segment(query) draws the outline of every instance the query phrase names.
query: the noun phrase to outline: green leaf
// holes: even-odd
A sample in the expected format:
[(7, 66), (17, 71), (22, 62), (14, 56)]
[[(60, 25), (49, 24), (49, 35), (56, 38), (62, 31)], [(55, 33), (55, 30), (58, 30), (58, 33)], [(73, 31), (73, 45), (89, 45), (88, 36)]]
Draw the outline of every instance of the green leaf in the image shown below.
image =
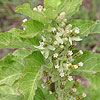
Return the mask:
[(25, 67), (26, 65), (26, 68), (23, 73), (22, 77), (19, 82), (19, 86), (20, 92), (24, 95), (26, 100), (33, 100), (35, 93), (35, 92), (37, 88), (38, 81), (41, 77), (41, 65), (44, 64), (44, 59), (40, 52), (36, 51), (32, 53), (32, 54), (25, 58), (26, 63)]
[(16, 12), (19, 13), (23, 14), (27, 16), (28, 16), (34, 20), (44, 23), (48, 23), (49, 21), (49, 19), (41, 13), (37, 11), (33, 11), (30, 7), (31, 6), (27, 3), (24, 4), (17, 7), (16, 8)]
[(61, 0), (44, 0), (44, 4), (45, 8), (48, 8), (46, 9), (50, 8), (57, 9), (60, 4), (61, 4)]
[[(82, 67), (81, 67), (73, 72), (73, 75), (80, 75), (85, 78), (89, 80), (89, 89), (84, 90), (87, 92), (87, 98), (84, 100), (91, 100), (93, 96), (94, 97), (97, 96), (98, 99), (99, 95), (100, 91), (99, 92), (100, 88), (100, 54), (93, 53), (91, 52), (85, 51), (84, 54), (75, 60), (74, 64), (76, 64), (80, 62), (83, 62), (84, 66)], [(92, 99), (94, 100), (96, 99)]]
[(36, 91), (36, 95), (34, 96), (34, 100), (45, 100), (45, 97), (41, 89), (38, 87)]
[(16, 82), (12, 87), (5, 85), (1, 85), (0, 88), (0, 100), (24, 100), (24, 98), (18, 91), (18, 83)]
[(100, 28), (100, 21), (96, 22), (92, 21), (88, 21), (78, 20), (73, 20), (71, 21), (70, 21), (66, 24), (72, 24), (74, 28), (75, 27), (78, 27), (80, 30), (80, 35), (81, 37), (88, 36), (88, 34), (96, 33), (100, 33), (99, 26)]
[(21, 64), (14, 60), (14, 56), (12, 55), (10, 55), (4, 58), (0, 61), (0, 85), (5, 84), (10, 85), (8, 86), (12, 86), (15, 81), (19, 79), (20, 75), (20, 73), (24, 68), (25, 67), (21, 65)]
[(19, 49), (15, 51), (12, 55), (14, 56), (14, 60), (18, 62), (24, 66), (25, 62), (24, 64), (24, 58), (28, 56), (32, 53), (32, 50), (28, 49), (26, 49), (22, 48), (24, 49)]
[(55, 10), (50, 8), (48, 9), (45, 11), (44, 10), (44, 15), (48, 17), (50, 19), (55, 19), (56, 18), (58, 14), (57, 10)]
[(9, 31), (4, 33), (0, 33), (0, 48), (23, 48), (23, 47), (25, 48), (29, 48), (30, 47), (29, 43), (25, 42), (22, 41), (21, 37), (19, 37), (19, 34), (24, 31), (17, 29), (12, 29)]
[(91, 33), (100, 33), (100, 21), (96, 21), (98, 22), (95, 22), (94, 26), (91, 28)]
[(83, 55), (79, 57), (75, 60), (74, 64), (76, 64), (80, 62), (83, 62), (84, 66), (79, 68), (79, 69), (76, 70), (76, 72), (80, 73), (82, 75), (87, 77), (88, 79), (88, 75), (90, 79), (91, 77), (89, 76), (93, 75), (91, 76), (95, 75), (99, 75), (97, 74), (100, 73), (100, 54), (93, 53), (91, 52), (85, 51)]
[(78, 12), (79, 8), (82, 3), (83, 0), (60, 0), (62, 1), (61, 6), (60, 4), (58, 11), (60, 12), (58, 13), (65, 12), (66, 12), (66, 17), (69, 18), (77, 12)]
[(0, 61), (0, 85), (5, 84), (11, 86), (12, 86), (14, 82), (20, 78), (20, 71), (21, 73), (24, 69), (24, 58), (31, 54), (33, 52), (31, 50), (25, 49), (20, 49), (16, 50), (12, 55), (9, 55), (4, 58)]
[(26, 22), (23, 24), (23, 27), (25, 27), (25, 31), (19, 35), (21, 35), (21, 37), (35, 37), (33, 36), (37, 35), (38, 32), (39, 34), (40, 30), (41, 32), (44, 27), (45, 26), (41, 23), (37, 21), (33, 20), (30, 20)]

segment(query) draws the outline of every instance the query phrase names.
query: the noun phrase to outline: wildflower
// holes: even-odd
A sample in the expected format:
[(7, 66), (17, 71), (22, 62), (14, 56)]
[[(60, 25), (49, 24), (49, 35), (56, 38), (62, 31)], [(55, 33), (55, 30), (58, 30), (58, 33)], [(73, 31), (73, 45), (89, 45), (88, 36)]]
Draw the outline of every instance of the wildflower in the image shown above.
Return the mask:
[(23, 28), (23, 30), (26, 30), (26, 28)]
[(60, 75), (62, 77), (64, 77), (64, 72), (61, 72)]
[(38, 10), (36, 7), (32, 9), (35, 11), (39, 11)]
[(81, 50), (78, 52), (81, 54), (83, 54), (83, 51)]
[(75, 33), (77, 34), (81, 33), (80, 32), (78, 27), (76, 30), (75, 28)]
[(83, 63), (81, 61), (79, 64), (78, 62), (78, 66), (82, 67), (83, 65)]
[(28, 19), (24, 19), (23, 22), (26, 22), (27, 20)]
[(56, 30), (56, 28), (54, 26), (52, 29), (53, 34)]
[(66, 85), (66, 81), (64, 81), (63, 80), (62, 85)]
[(74, 53), (72, 51), (68, 51), (68, 55), (72, 56), (71, 55)]
[(58, 56), (58, 53), (56, 53), (52, 56), (55, 58), (59, 57)]
[(75, 92), (78, 90), (76, 88), (72, 88), (72, 91)]
[(72, 76), (68, 76), (68, 80), (71, 81), (73, 81), (73, 77)]
[(44, 47), (42, 46), (44, 46), (44, 42), (40, 42), (40, 46)]
[(86, 93), (82, 93), (82, 97), (86, 97)]
[(59, 69), (60, 66), (59, 65), (55, 65), (55, 68), (58, 69)]
[(77, 69), (79, 67), (76, 65), (74, 65), (74, 68)]

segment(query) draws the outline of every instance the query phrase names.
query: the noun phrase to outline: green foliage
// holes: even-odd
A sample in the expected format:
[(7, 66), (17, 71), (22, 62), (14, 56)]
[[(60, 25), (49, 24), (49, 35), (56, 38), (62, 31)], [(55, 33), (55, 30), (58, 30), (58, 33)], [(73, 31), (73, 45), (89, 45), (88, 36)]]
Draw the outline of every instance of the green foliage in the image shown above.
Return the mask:
[[(14, 53), (10, 54), (2, 59), (0, 61), (0, 100), (55, 100), (66, 100), (64, 99), (72, 100), (76, 100), (76, 95), (74, 96), (69, 93), (72, 88), (69, 89), (64, 87), (66, 80), (71, 81), (73, 77), (69, 75), (80, 75), (85, 78), (89, 80), (90, 84), (90, 87), (91, 93), (87, 88), (86, 92), (88, 93), (87, 100), (92, 99), (92, 95), (93, 93), (96, 97), (96, 94), (91, 92), (93, 91), (98, 91), (99, 87), (99, 83), (100, 79), (99, 80), (100, 72), (100, 55), (98, 54), (87, 52), (82, 53), (82, 51), (76, 53), (76, 56), (80, 56), (78, 58), (74, 58), (73, 50), (75, 45), (75, 41), (79, 41), (83, 40), (79, 37), (83, 37), (86, 36), (91, 33), (100, 33), (99, 26), (100, 28), (100, 22), (76, 20), (69, 21), (70, 17), (78, 11), (79, 7), (82, 2), (82, 0), (45, 0), (44, 3), (44, 9), (42, 6), (38, 6), (38, 7), (32, 10), (29, 4), (26, 3), (17, 7), (15, 12), (23, 14), (31, 18), (31, 19), (23, 23), (24, 30), (17, 29), (13, 29), (7, 32), (3, 33), (0, 34), (0, 48), (19, 48)], [(42, 77), (43, 81), (43, 85), (39, 83)], [(84, 91), (79, 90), (79, 94), (80, 93)], [(55, 88), (51, 86), (51, 85), (54, 84)], [(84, 62), (84, 66), (82, 66), (82, 65)], [(46, 87), (46, 89), (42, 88)], [(84, 94), (83, 97), (85, 97)], [(98, 95), (97, 98), (99, 98)], [(68, 23), (67, 21), (68, 18)]]
[(16, 8), (16, 12), (19, 13), (23, 14), (27, 16), (28, 16), (34, 20), (44, 23), (48, 23), (49, 21), (49, 19), (45, 16), (39, 12), (35, 11), (33, 11), (30, 7), (30, 5), (26, 3), (26, 4), (21, 5)]
[(79, 27), (80, 31), (80, 36), (85, 37), (83, 36), (88, 36), (88, 34), (99, 33), (100, 33), (100, 29), (99, 31), (100, 25), (100, 21), (94, 22), (95, 21), (91, 21), (77, 20), (73, 20), (71, 21), (68, 22), (69, 25), (69, 23), (73, 25), (73, 27)]
[(61, 3), (61, 0), (44, 0), (44, 4), (45, 8), (49, 9), (48, 8), (58, 9), (58, 7)]
[[(89, 81), (89, 89), (87, 90), (86, 88), (85, 92), (86, 91), (88, 95), (86, 99), (84, 100), (89, 100), (94, 98), (94, 99), (95, 100), (95, 98), (99, 98), (100, 98), (99, 93), (100, 93), (99, 89), (100, 91), (100, 85), (99, 84), (100, 80), (99, 75), (100, 77), (100, 54), (93, 53), (91, 52), (85, 51), (83, 55), (80, 57), (76, 59), (74, 63), (77, 63), (81, 61), (84, 63), (84, 66), (76, 70), (74, 70), (76, 71), (72, 73), (75, 75), (80, 75), (86, 79), (90, 80)], [(93, 92), (94, 91), (96, 92)]]
[(40, 53), (36, 51), (37, 52), (33, 52), (32, 54), (25, 58), (26, 64), (25, 63), (26, 68), (22, 74), (22, 78), (20, 79), (19, 84), (20, 92), (24, 95), (27, 100), (33, 100), (35, 93), (36, 88), (37, 90), (37, 85), (38, 81), (41, 77), (42, 70), (41, 69), (41, 65), (44, 64), (43, 57)]
[(62, 2), (60, 6), (58, 12), (59, 10), (59, 13), (64, 11), (65, 13), (66, 11), (66, 17), (69, 18), (77, 12), (78, 12), (79, 8), (82, 3), (83, 0), (61, 0)]
[(42, 29), (43, 31), (44, 25), (43, 24), (37, 21), (33, 20), (30, 20), (26, 22), (23, 24), (23, 28), (24, 26), (26, 30), (20, 35), (23, 37), (33, 37), (37, 34), (35, 33), (39, 33)]

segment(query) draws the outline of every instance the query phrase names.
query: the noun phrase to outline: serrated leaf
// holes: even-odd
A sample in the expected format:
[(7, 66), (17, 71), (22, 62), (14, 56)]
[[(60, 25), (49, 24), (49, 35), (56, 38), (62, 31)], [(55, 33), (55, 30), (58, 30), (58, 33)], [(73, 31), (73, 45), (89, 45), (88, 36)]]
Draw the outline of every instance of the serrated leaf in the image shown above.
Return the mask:
[(99, 26), (100, 28), (100, 21), (96, 22), (92, 21), (88, 21), (78, 20), (73, 20), (71, 21), (70, 21), (66, 24), (72, 24), (74, 28), (75, 27), (78, 27), (80, 30), (80, 35), (81, 37), (88, 36), (88, 34), (97, 33), (95, 32), (100, 33)]
[(43, 24), (37, 21), (33, 20), (29, 20), (23, 24), (23, 26), (25, 29), (25, 31), (19, 35), (22, 37), (33, 37), (37, 35), (38, 32), (39, 34), (40, 30), (41, 32), (44, 26)]
[(41, 13), (37, 11), (33, 11), (30, 7), (31, 6), (27, 3), (24, 4), (16, 7), (16, 12), (19, 13), (23, 14), (27, 16), (28, 16), (34, 20), (44, 23), (48, 23), (49, 21), (49, 19)]
[(13, 85), (14, 82), (19, 79), (20, 75), (20, 73), (24, 68), (24, 66), (23, 66), (19, 63), (14, 60), (14, 56), (12, 55), (10, 55), (6, 57), (0, 61), (0, 85), (5, 84), (9, 85), (9, 86)]
[(21, 29), (12, 29), (9, 31), (4, 33), (0, 33), (0, 48), (24, 48), (22, 47), (27, 48), (31, 47), (30, 46), (30, 44), (26, 42), (23, 42), (21, 38), (20, 36), (19, 38), (19, 34), (24, 31), (20, 30)]
[(25, 67), (26, 65), (26, 68), (23, 73), (23, 75), (19, 82), (19, 86), (20, 92), (24, 95), (26, 100), (33, 100), (35, 93), (35, 92), (37, 88), (38, 81), (41, 77), (41, 65), (44, 64), (44, 59), (40, 52), (36, 51), (32, 53), (32, 54), (25, 58), (26, 63)]
[(12, 86), (15, 81), (19, 79), (20, 75), (20, 71), (21, 73), (24, 69), (24, 58), (31, 54), (33, 52), (31, 50), (25, 49), (18, 49), (20, 50), (16, 50), (12, 55), (9, 55), (4, 58), (0, 61), (0, 85), (5, 84), (11, 86)]
[(5, 85), (1, 85), (0, 88), (0, 100), (24, 100), (24, 98), (18, 91), (18, 83), (15, 83), (12, 87)]
[(60, 12), (58, 13), (65, 12), (66, 12), (66, 17), (69, 18), (77, 12), (78, 12), (79, 8), (82, 3), (83, 0), (60, 0), (62, 1), (61, 6), (60, 4), (58, 11)]
[(50, 8), (57, 9), (60, 4), (61, 4), (61, 0), (44, 0), (44, 4), (45, 8), (48, 8), (46, 9)]

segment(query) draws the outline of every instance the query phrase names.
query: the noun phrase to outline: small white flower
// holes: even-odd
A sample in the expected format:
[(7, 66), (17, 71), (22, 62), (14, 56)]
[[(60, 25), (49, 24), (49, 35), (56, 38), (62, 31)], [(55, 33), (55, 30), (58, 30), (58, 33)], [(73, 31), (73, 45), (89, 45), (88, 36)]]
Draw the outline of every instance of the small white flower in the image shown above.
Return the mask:
[(73, 81), (73, 77), (72, 76), (68, 76), (68, 80), (71, 81)]
[(44, 46), (44, 42), (40, 42), (40, 46), (44, 47), (42, 46)]
[(60, 72), (60, 76), (63, 77), (65, 77), (63, 76), (65, 75), (63, 71), (61, 74)]
[(35, 11), (39, 11), (38, 10), (36, 7), (32, 9)]
[(56, 30), (56, 28), (54, 26), (52, 29), (53, 34)]
[(82, 96), (85, 97), (86, 97), (86, 93), (82, 93)]
[(81, 62), (77, 64), (81, 67), (83, 66), (83, 63)]
[(78, 90), (75, 88), (73, 88), (72, 91), (75, 92)]
[(52, 56), (55, 58), (59, 57), (58, 56), (58, 53), (56, 53)]
[(55, 65), (55, 68), (58, 69), (59, 69), (60, 66), (59, 65)]
[(27, 20), (28, 19), (24, 19), (23, 22), (26, 22)]
[(64, 81), (63, 80), (62, 85), (66, 85), (66, 81)]
[(23, 28), (23, 30), (26, 30), (26, 28)]
[(39, 12), (41, 12), (43, 8), (44, 7), (40, 5), (37, 7)]
[(74, 65), (74, 68), (77, 69), (79, 67), (76, 65)]
[(80, 33), (80, 31), (78, 27), (76, 30), (75, 28), (75, 33), (78, 34)]
[(70, 30), (70, 33), (74, 32), (72, 31), (74, 30)]
[(74, 53), (72, 51), (68, 51), (68, 55), (72, 56), (71, 55)]
[(83, 54), (83, 51), (81, 50), (78, 52), (81, 54)]

